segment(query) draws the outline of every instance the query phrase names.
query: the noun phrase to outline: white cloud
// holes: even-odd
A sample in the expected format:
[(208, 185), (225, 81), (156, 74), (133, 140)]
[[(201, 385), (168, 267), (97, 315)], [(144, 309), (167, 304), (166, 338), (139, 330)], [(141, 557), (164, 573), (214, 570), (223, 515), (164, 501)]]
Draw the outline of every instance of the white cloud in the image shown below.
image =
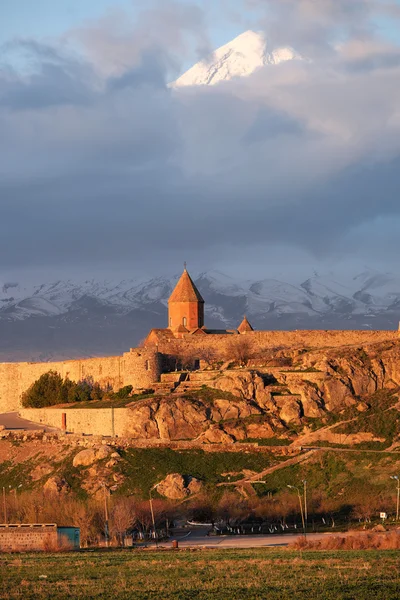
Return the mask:
[[(205, 263), (251, 258), (255, 248), (264, 248), (265, 256), (273, 256), (272, 248), (289, 248), (285, 260), (294, 252), (320, 260), (342, 255), (371, 257), (377, 249), (370, 241), (371, 231), (380, 239), (391, 236), (386, 247), (399, 249), (400, 242), (386, 224), (399, 216), (398, 192), (400, 180), (400, 75), (399, 48), (366, 33), (372, 2), (356, 2), (351, 13), (352, 37), (307, 61), (294, 61), (261, 69), (249, 77), (209, 88), (172, 90), (166, 86), (172, 65), (179, 63), (179, 53), (208, 38), (200, 11), (173, 2), (170, 14), (165, 3), (144, 14), (132, 30), (117, 14), (66, 36), (83, 43), (80, 57), (75, 49), (68, 55), (64, 38), (60, 47), (23, 42), (36, 67), (31, 73), (17, 73), (9, 64), (0, 73), (0, 152), (4, 158), (0, 166), (0, 265), (88, 265), (134, 263), (160, 271), (158, 263), (201, 255)], [(279, 4), (270, 3), (277, 17), (290, 9), (300, 18), (304, 28), (337, 29), (347, 14), (346, 2), (297, 3), (286, 0)], [(355, 34), (357, 17), (365, 25), (361, 38)], [(358, 244), (350, 244), (354, 232)]]

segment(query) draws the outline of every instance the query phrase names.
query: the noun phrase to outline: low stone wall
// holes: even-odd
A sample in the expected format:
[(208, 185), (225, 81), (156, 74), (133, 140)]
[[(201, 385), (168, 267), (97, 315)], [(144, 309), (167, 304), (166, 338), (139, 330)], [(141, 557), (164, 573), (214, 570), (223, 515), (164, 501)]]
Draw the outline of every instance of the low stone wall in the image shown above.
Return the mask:
[(0, 525), (0, 552), (13, 552), (44, 551), (44, 550), (57, 547), (58, 540), (57, 525), (53, 524), (33, 525), (21, 524)]
[(39, 442), (54, 446), (57, 453), (60, 444), (74, 448), (97, 448), (101, 445), (105, 445), (120, 449), (132, 448), (145, 449), (169, 449), (179, 451), (201, 450), (208, 453), (219, 452), (230, 452), (239, 453), (243, 452), (275, 454), (285, 456), (299, 453), (300, 449), (292, 445), (282, 445), (276, 446), (260, 445), (256, 442), (212, 443), (185, 440), (171, 441), (156, 439), (135, 439), (127, 436), (111, 438), (107, 436), (97, 435), (86, 435), (71, 433), (67, 434), (63, 432), (46, 432), (35, 430), (26, 431), (0, 431), (0, 441), (15, 443), (34, 441), (35, 445)]
[(22, 418), (32, 421), (36, 423), (41, 423), (55, 428), (62, 429), (63, 419), (63, 414), (66, 414), (66, 431), (79, 434), (97, 435), (104, 436), (123, 436), (128, 434), (128, 427), (130, 415), (129, 409), (123, 408), (106, 408), (88, 409), (80, 408), (74, 409), (66, 408), (54, 408), (53, 407), (37, 409), (32, 408), (26, 409), (20, 409), (19, 413)]

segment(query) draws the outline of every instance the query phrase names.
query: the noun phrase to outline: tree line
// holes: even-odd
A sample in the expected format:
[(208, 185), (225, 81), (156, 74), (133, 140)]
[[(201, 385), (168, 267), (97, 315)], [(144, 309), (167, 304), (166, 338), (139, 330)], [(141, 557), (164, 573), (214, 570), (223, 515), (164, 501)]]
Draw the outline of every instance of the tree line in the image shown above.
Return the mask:
[[(281, 533), (289, 530), (301, 532), (301, 521), (297, 496), (288, 490), (275, 495), (242, 497), (237, 492), (226, 490), (221, 495), (212, 490), (204, 491), (188, 501), (175, 501), (155, 497), (152, 502), (152, 514), (149, 500), (136, 495), (126, 496), (111, 493), (105, 486), (95, 497), (79, 498), (73, 492), (59, 493), (44, 490), (20, 491), (16, 489), (9, 490), (5, 497), (6, 514), (2, 514), (3, 522), (16, 523), (56, 523), (60, 526), (80, 527), (81, 546), (95, 546), (103, 544), (107, 535), (114, 546), (124, 545), (127, 536), (146, 539), (153, 536), (153, 516), (158, 537), (166, 537), (176, 521), (188, 520), (217, 526), (229, 533)], [(395, 501), (393, 494), (382, 496), (371, 493), (353, 497), (351, 502), (345, 504), (320, 492), (316, 492), (307, 500), (309, 529), (326, 527), (334, 530), (338, 525), (358, 525), (365, 527), (373, 520), (377, 520), (383, 507), (394, 515)]]

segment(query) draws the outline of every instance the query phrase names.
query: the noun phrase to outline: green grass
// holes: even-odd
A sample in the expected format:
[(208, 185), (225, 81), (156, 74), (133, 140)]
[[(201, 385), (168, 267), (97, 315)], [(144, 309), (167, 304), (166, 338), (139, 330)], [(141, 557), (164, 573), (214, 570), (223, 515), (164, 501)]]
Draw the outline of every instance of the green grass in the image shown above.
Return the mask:
[(282, 438), (272, 437), (270, 438), (250, 438), (242, 440), (243, 443), (256, 443), (260, 446), (269, 446), (273, 447), (282, 446), (287, 446), (292, 443), (292, 439)]
[(6, 491), (17, 488), (22, 483), (25, 490), (33, 487), (30, 476), (30, 474), (34, 466), (34, 460), (28, 460), (23, 463), (19, 463), (15, 464), (10, 461), (0, 462), (0, 490), (4, 487)]
[(206, 485), (210, 486), (226, 480), (222, 473), (239, 472), (243, 469), (248, 469), (259, 472), (280, 460), (267, 453), (207, 452), (202, 450), (176, 451), (169, 449), (129, 449), (121, 454), (125, 459), (120, 468), (126, 478), (118, 493), (124, 494), (138, 492), (146, 498), (150, 488), (165, 477), (169, 473), (174, 472), (193, 476), (203, 481)]
[[(24, 598), (25, 600), (93, 599), (111, 598), (121, 600), (311, 600), (398, 600), (400, 585), (400, 553), (393, 551), (372, 551), (300, 552), (271, 549), (247, 550), (214, 550), (170, 552), (122, 551), (103, 553), (3, 555), (0, 564), (0, 597), (9, 600)], [(42, 575), (46, 575), (47, 579), (38, 579)]]
[(280, 372), (285, 373), (321, 373), (322, 371), (313, 367), (309, 367), (304, 369), (298, 368), (284, 369)]
[(83, 409), (116, 408), (124, 408), (128, 405), (136, 401), (154, 397), (154, 393), (149, 393), (145, 394), (138, 394), (125, 398), (120, 398), (97, 400), (90, 401), (84, 402), (78, 402), (64, 406), (65, 409), (71, 409), (69, 408), (79, 409)]
[(380, 390), (367, 399), (370, 409), (363, 413), (356, 413), (353, 406), (351, 415), (353, 419), (335, 428), (335, 433), (349, 434), (361, 432), (370, 432), (376, 436), (386, 440), (378, 449), (391, 445), (396, 435), (400, 433), (400, 413), (395, 409), (389, 409), (398, 402), (398, 395), (392, 390)]
[[(316, 498), (321, 494), (332, 500), (335, 505), (343, 507), (343, 515), (346, 515), (347, 507), (367, 498), (373, 499), (375, 503), (380, 498), (378, 505), (387, 507), (389, 513), (394, 508), (395, 490), (389, 475), (397, 473), (398, 457), (392, 455), (371, 453), (366, 450), (360, 453), (332, 452), (318, 452), (311, 457), (310, 461), (299, 464), (290, 465), (263, 477), (266, 482), (266, 487), (255, 490), (263, 495), (270, 492), (274, 495), (287, 490), (288, 485), (302, 486), (302, 481), (306, 479), (310, 499)], [(379, 506), (375, 513), (379, 515)]]
[(240, 400), (241, 399), (229, 392), (216, 389), (203, 385), (200, 389), (187, 392), (183, 394), (183, 397), (190, 399), (200, 400), (204, 402), (207, 402), (212, 404), (214, 400), (219, 399), (224, 399), (234, 401)]

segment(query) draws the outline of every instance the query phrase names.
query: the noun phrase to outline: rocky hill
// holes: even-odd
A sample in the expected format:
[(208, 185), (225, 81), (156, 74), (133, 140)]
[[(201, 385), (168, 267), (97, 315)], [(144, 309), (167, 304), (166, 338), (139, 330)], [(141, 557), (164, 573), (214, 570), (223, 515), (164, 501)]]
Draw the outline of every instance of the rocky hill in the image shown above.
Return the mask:
[[(105, 439), (78, 435), (0, 432), (0, 482), (18, 486), (23, 480), (31, 489), (40, 486), (57, 493), (101, 494), (103, 483), (117, 493), (146, 493), (149, 485), (169, 476), (163, 488), (165, 495), (182, 493), (182, 497), (197, 493), (205, 486), (234, 486), (240, 493), (251, 494), (253, 480), (265, 479), (266, 490), (291, 477), (307, 476), (315, 479), (315, 464), (341, 464), (339, 472), (329, 473), (334, 489), (339, 493), (339, 481), (353, 487), (352, 478), (360, 463), (369, 462), (371, 472), (357, 475), (370, 481), (372, 470), (379, 479), (379, 469), (396, 474), (400, 465), (400, 341), (331, 349), (287, 348), (267, 350), (241, 367), (233, 361), (222, 368), (190, 372), (183, 379), (180, 374), (170, 373), (145, 399), (127, 398), (125, 404), (129, 421), (129, 436), (125, 439)], [(91, 403), (84, 410), (94, 410), (105, 405), (105, 400)]]
[(135, 439), (169, 441), (189, 440), (198, 443), (216, 443), (255, 442), (272, 445), (285, 444), (297, 446), (319, 442), (378, 449), (400, 448), (400, 420), (398, 392), (400, 388), (400, 342), (387, 342), (359, 347), (343, 347), (329, 350), (295, 349), (267, 350), (249, 362), (247, 368), (231, 366), (228, 370), (210, 370), (188, 373), (183, 379), (180, 373), (165, 374), (151, 397), (129, 403), (129, 435)]

